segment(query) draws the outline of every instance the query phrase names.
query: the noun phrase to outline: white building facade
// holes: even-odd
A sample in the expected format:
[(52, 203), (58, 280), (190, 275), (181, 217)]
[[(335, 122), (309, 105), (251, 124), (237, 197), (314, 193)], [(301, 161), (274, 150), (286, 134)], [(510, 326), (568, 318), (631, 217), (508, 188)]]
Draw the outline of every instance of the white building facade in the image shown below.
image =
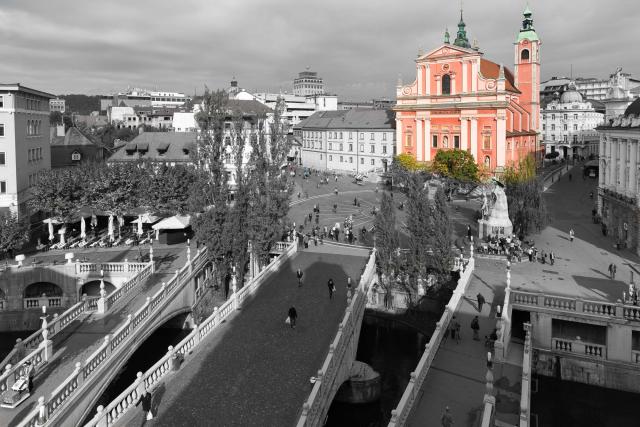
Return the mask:
[(323, 78), (319, 77), (317, 72), (306, 70), (307, 71), (300, 72), (298, 77), (294, 79), (293, 85), (294, 95), (303, 96), (325, 94), (325, 88)]
[(597, 128), (600, 134), (598, 200), (598, 211), (602, 218), (602, 222), (606, 228), (606, 234), (612, 237), (615, 243), (625, 247), (634, 248), (639, 254), (640, 188), (640, 99), (636, 99), (626, 110), (624, 114)]
[(597, 154), (597, 147), (593, 146), (594, 134), (594, 129), (603, 123), (604, 114), (595, 110), (591, 103), (583, 100), (582, 95), (575, 89), (575, 85), (570, 84), (569, 89), (562, 94), (559, 99), (554, 100), (547, 104), (545, 108), (541, 110), (542, 136), (546, 154), (555, 152), (559, 152), (558, 159), (576, 159)]
[(299, 124), (296, 132), (302, 139), (302, 166), (314, 169), (344, 173), (366, 174), (386, 172), (395, 154), (395, 121), (394, 112), (387, 110), (355, 110), (349, 110), (318, 112)]
[(21, 216), (29, 215), (27, 203), (31, 196), (30, 189), (36, 182), (40, 173), (51, 168), (51, 154), (49, 138), (49, 101), (55, 97), (54, 95), (26, 87), (19, 84), (0, 85), (0, 209), (8, 210)]
[(66, 110), (66, 103), (65, 99), (57, 98), (49, 100), (49, 107), (51, 112), (56, 111), (57, 111), (64, 114)]

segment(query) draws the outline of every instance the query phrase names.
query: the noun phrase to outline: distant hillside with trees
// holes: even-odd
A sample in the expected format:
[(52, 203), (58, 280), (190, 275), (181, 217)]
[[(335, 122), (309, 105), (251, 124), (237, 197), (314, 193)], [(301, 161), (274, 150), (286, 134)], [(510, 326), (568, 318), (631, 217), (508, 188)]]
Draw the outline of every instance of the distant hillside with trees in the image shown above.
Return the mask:
[(65, 99), (66, 103), (66, 111), (75, 113), (83, 115), (87, 115), (94, 111), (100, 111), (100, 95), (67, 94), (69, 95), (60, 95), (60, 98)]

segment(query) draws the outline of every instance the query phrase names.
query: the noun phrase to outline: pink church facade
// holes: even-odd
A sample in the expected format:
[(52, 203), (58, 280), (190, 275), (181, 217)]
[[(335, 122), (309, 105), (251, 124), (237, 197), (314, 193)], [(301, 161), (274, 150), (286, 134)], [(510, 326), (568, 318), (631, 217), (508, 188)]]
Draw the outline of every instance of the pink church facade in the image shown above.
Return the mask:
[(416, 59), (417, 78), (412, 84), (397, 86), (396, 123), (397, 154), (406, 153), (412, 155), (419, 161), (430, 162), (439, 150), (457, 148), (469, 151), (479, 164), (491, 173), (498, 174), (506, 167), (517, 164), (523, 158), (530, 154), (537, 157), (541, 153), (538, 141), (539, 122), (540, 50), (541, 43), (534, 30), (530, 12), (527, 8), (524, 13), (525, 18), (514, 46), (514, 71), (486, 59), (477, 48), (471, 47), (466, 37), (465, 25), (461, 17), (455, 42), (449, 44), (449, 34), (445, 33), (445, 43), (427, 54), (421, 55)]

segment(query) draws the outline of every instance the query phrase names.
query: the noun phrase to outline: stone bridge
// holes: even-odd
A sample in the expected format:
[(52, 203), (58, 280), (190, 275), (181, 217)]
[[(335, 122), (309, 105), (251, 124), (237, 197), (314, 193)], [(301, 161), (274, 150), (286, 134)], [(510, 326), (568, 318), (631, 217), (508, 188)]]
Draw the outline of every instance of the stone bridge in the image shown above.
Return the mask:
[[(368, 289), (375, 280), (375, 252), (359, 249), (324, 246), (325, 253), (314, 253), (315, 248), (299, 253), (297, 244), (282, 244), (285, 250), (278, 258), (237, 291), (209, 317), (196, 326), (191, 333), (152, 366), (108, 405), (98, 407), (97, 413), (86, 426), (139, 425), (138, 411), (131, 410), (145, 390), (153, 390), (170, 381), (161, 404), (166, 408), (156, 416), (165, 424), (192, 422), (203, 424), (215, 419), (217, 425), (284, 425), (315, 426), (322, 425), (332, 401), (340, 385), (349, 379), (355, 358)], [(95, 399), (84, 395), (48, 419), (55, 424), (74, 425), (85, 416)], [(107, 383), (107, 373), (96, 375), (88, 381), (83, 378), (84, 366), (78, 366), (68, 383), (68, 388), (87, 390), (94, 387), (98, 396)], [(300, 317), (297, 329), (291, 329), (283, 322), (290, 298), (296, 298)], [(328, 298), (325, 279), (318, 279), (323, 273), (336, 278), (336, 300)], [(302, 287), (297, 286), (294, 271), (301, 266), (309, 276)], [(185, 361), (177, 376), (171, 375), (175, 368), (172, 363), (175, 354), (180, 354)], [(352, 295), (345, 287), (345, 274), (356, 279)], [(169, 303), (163, 313), (179, 313), (181, 303)], [(252, 402), (252, 412), (238, 409), (248, 401)], [(39, 408), (47, 408), (51, 401), (40, 401)], [(35, 420), (39, 414), (36, 407), (29, 418)], [(200, 408), (197, 414), (193, 414), (193, 404)], [(309, 380), (312, 376), (313, 386), (309, 394)], [(238, 389), (238, 393), (228, 394), (231, 388)], [(290, 355), (283, 364), (283, 352)], [(119, 362), (115, 362), (109, 371), (113, 371)], [(115, 333), (109, 344), (117, 339)], [(325, 354), (324, 361), (317, 354)]]
[[(86, 358), (82, 357), (72, 360), (64, 365), (71, 371), (66, 377), (57, 377), (45, 378), (45, 387), (39, 386), (36, 392), (38, 399), (20, 413), (14, 414), (13, 425), (21, 426), (50, 425), (79, 425), (87, 417), (99, 398), (120, 370), (144, 341), (163, 324), (181, 314), (191, 313), (208, 283), (212, 272), (211, 265), (207, 260), (207, 252), (203, 247), (192, 259), (188, 251), (186, 264), (169, 276), (168, 280), (151, 287), (147, 292), (142, 293), (143, 299), (140, 307), (122, 317), (122, 322), (101, 338), (91, 347), (92, 351)], [(87, 305), (91, 303), (97, 308), (96, 317), (103, 310), (108, 313), (118, 308), (119, 300), (126, 297), (127, 283), (108, 296), (104, 295), (96, 300), (84, 301)], [(285, 259), (295, 252), (295, 244), (285, 244), (281, 243), (276, 246), (276, 252), (283, 252), (276, 262), (259, 274), (251, 283), (266, 277)], [(238, 304), (251, 286), (247, 285), (239, 291), (235, 292), (227, 305)], [(83, 333), (78, 330), (73, 333), (72, 338)], [(91, 330), (91, 322), (86, 322), (87, 329)], [(41, 394), (39, 390), (52, 392)], [(6, 421), (0, 417), (0, 425)], [(149, 275), (152, 281), (156, 275)]]

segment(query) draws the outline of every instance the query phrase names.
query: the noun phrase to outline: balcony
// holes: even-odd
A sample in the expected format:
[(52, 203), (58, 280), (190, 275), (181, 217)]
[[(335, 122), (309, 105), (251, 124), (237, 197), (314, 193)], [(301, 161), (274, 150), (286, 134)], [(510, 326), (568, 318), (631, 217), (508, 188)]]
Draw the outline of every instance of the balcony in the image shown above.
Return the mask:
[(569, 353), (594, 358), (603, 359), (607, 358), (606, 346), (593, 343), (583, 342), (578, 336), (575, 340), (571, 340), (562, 338), (552, 338), (552, 350), (565, 353)]

